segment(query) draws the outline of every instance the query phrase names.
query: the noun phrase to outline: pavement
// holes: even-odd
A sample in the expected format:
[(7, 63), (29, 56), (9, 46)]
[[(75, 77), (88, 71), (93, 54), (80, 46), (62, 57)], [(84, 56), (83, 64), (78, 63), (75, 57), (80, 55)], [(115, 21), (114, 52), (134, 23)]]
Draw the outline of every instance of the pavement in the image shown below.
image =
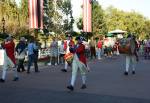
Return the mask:
[[(150, 69), (149, 64), (150, 66), (150, 60), (144, 60), (142, 57), (141, 59), (138, 63), (136, 69), (136, 74), (132, 75), (131, 71), (130, 71), (128, 76), (123, 75), (125, 68), (125, 58), (122, 56), (118, 56), (120, 57), (107, 58), (100, 60), (92, 60), (88, 62), (91, 69), (91, 70), (87, 75), (87, 89), (83, 90), (79, 88), (82, 86), (81, 77), (79, 73), (78, 75), (75, 86), (75, 91), (71, 92), (66, 89), (66, 86), (69, 85), (70, 81), (71, 73), (71, 68), (68, 68), (68, 72), (66, 73), (61, 72), (61, 69), (65, 68), (64, 67), (64, 65), (52, 66), (47, 66), (43, 64), (39, 64), (40, 71), (39, 73), (35, 73), (33, 69), (30, 70), (32, 70), (30, 74), (25, 73), (19, 73), (19, 77), (20, 77), (19, 81), (16, 82), (12, 81), (13, 77), (13, 74), (11, 70), (8, 71), (6, 81), (5, 83), (0, 83), (0, 103), (150, 103), (150, 84), (149, 80), (150, 76)], [(1, 74), (1, 69), (0, 71), (0, 76)]]

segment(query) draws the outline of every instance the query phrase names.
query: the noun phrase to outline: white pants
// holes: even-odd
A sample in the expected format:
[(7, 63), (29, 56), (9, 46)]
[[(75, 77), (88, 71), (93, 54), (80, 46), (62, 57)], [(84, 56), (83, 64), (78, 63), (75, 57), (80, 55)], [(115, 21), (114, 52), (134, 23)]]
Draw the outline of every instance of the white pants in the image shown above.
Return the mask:
[(12, 61), (9, 57), (5, 56), (5, 60), (3, 65), (2, 66), (3, 70), (2, 75), (2, 79), (5, 80), (6, 76), (7, 69), (10, 67), (13, 67), (14, 71), (13, 69), (14, 73), (14, 77), (18, 77), (17, 73), (17, 69)]
[(135, 71), (136, 59), (135, 55), (126, 55), (126, 72), (130, 71), (129, 70), (130, 65), (131, 66), (133, 71)]
[(77, 74), (77, 73), (79, 69), (82, 76), (82, 80), (83, 84), (85, 84), (86, 78), (86, 68), (85, 64), (84, 64), (81, 62), (79, 60), (76, 54), (75, 53), (72, 65), (72, 74), (71, 81), (71, 85), (74, 86)]
[(68, 65), (68, 64), (65, 60), (65, 68), (67, 71)]
[(120, 55), (118, 48), (118, 46), (116, 51), (114, 51), (115, 56), (116, 55)]

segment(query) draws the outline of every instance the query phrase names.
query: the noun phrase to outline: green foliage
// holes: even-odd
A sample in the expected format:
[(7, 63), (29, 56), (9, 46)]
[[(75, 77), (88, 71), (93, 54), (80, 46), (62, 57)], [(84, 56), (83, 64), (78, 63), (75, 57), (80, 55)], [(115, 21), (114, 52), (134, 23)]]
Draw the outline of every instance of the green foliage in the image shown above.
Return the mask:
[(77, 28), (80, 30), (84, 29), (83, 28), (83, 21), (81, 17), (80, 17), (77, 23)]
[(72, 9), (71, 0), (65, 0), (61, 2), (60, 9), (61, 10), (63, 15), (62, 16), (66, 19), (62, 20), (64, 21), (63, 24), (64, 22), (63, 29), (64, 31), (73, 30), (74, 19), (72, 15)]
[(111, 30), (119, 29), (124, 30), (128, 32), (133, 33), (139, 38), (143, 38), (142, 39), (146, 37), (146, 33), (147, 35), (150, 31), (148, 28), (150, 27), (150, 20), (147, 19), (142, 15), (134, 11), (130, 12), (125, 12), (117, 9), (113, 7), (109, 7), (105, 12), (106, 15), (105, 16), (107, 23), (106, 22), (108, 30), (109, 31), (113, 31)]
[(93, 35), (94, 35), (101, 34), (99, 33), (103, 34), (107, 33), (107, 29), (104, 17), (104, 11), (101, 6), (98, 2), (99, 1), (94, 0), (92, 3), (93, 7), (92, 5), (92, 27), (93, 31), (92, 29)]
[[(3, 2), (0, 2), (0, 11), (3, 11), (1, 12), (0, 13), (0, 21), (4, 16), (5, 21), (5, 25), (4, 25), (6, 29), (6, 31), (5, 32), (12, 35), (16, 37), (16, 38), (23, 34), (28, 32), (28, 20), (27, 22), (28, 18), (28, 4), (27, 0), (22, 0), (20, 6), (17, 6), (16, 2), (14, 1), (16, 0), (3, 0)], [(1, 22), (0, 22), (1, 25), (3, 23)]]
[(58, 21), (62, 18), (60, 14), (59, 14), (57, 10), (58, 8), (59, 7), (55, 4), (55, 0), (44, 0), (44, 17), (43, 21), (44, 25), (44, 32), (45, 34), (49, 32), (53, 32), (52, 31), (56, 33), (58, 33), (57, 28), (61, 28), (57, 26), (61, 26), (60, 25), (56, 25), (60, 23)]
[[(97, 0), (93, 0), (92, 5), (92, 28), (93, 36), (95, 37), (99, 35), (104, 35), (108, 33), (108, 31), (113, 31), (111, 30), (119, 29), (124, 30), (131, 33), (134, 33), (138, 38), (143, 39), (149, 36), (150, 34), (150, 20), (146, 18), (142, 15), (134, 11), (130, 12), (125, 12), (117, 9), (111, 6), (109, 7), (105, 10), (102, 9), (100, 4), (99, 4)], [(83, 21), (81, 17), (80, 17), (77, 23), (77, 26), (79, 30), (82, 30), (83, 28)]]

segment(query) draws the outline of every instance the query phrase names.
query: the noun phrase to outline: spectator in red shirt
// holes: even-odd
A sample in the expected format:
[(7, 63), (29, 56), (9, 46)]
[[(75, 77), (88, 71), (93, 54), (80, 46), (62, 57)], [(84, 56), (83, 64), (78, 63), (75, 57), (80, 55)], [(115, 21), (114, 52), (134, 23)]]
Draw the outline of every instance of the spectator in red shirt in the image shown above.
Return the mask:
[(103, 44), (101, 39), (99, 38), (98, 42), (97, 43), (97, 47), (98, 59), (100, 60), (101, 59), (102, 51), (102, 46)]

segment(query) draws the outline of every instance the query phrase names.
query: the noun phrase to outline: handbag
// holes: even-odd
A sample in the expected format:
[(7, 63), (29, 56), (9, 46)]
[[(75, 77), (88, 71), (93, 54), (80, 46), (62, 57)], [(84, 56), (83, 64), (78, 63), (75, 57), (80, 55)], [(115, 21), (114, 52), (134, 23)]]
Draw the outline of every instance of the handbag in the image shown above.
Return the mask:
[(24, 59), (26, 54), (24, 49), (21, 53), (17, 53), (17, 54), (16, 58), (19, 59)]

